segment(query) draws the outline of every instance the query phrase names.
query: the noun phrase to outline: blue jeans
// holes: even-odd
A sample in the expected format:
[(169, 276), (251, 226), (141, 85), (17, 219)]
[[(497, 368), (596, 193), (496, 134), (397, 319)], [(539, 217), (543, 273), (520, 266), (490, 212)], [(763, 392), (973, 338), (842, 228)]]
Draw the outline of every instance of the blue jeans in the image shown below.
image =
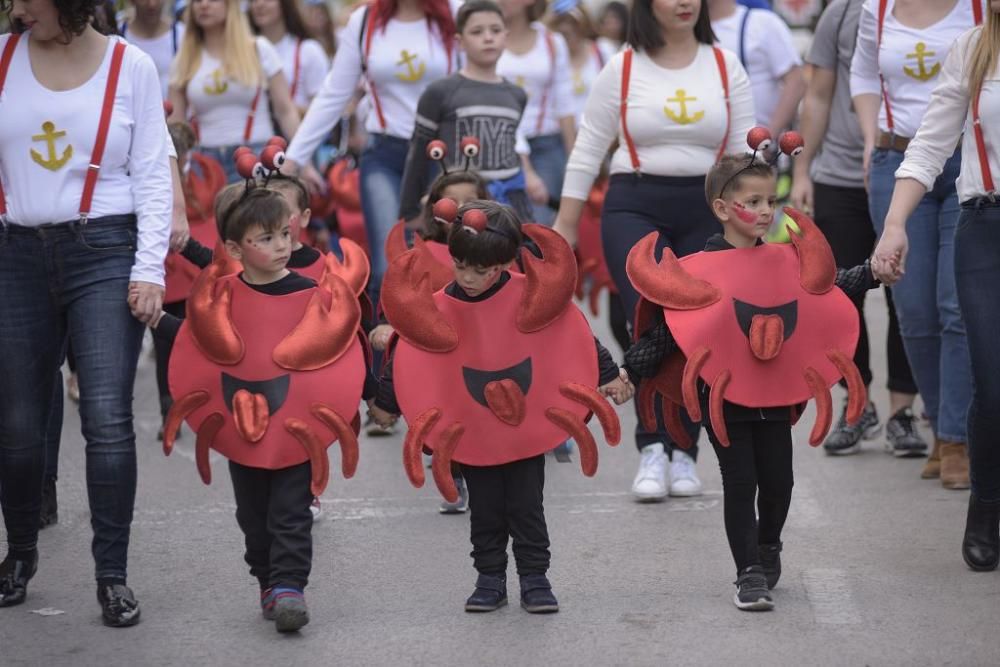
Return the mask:
[(212, 158), (219, 162), (226, 174), (227, 185), (245, 180), (239, 174), (237, 170), (233, 155), (236, 149), (245, 144), (258, 156), (265, 146), (265, 143), (254, 143), (214, 147), (202, 146), (197, 147), (197, 152)]
[[(925, 195), (907, 222), (909, 245), (904, 278), (893, 287), (893, 296), (905, 349), (920, 393), (936, 436), (944, 441), (967, 442), (967, 418), (972, 392), (972, 381), (966, 332), (955, 287), (954, 241), (959, 212), (955, 182), (960, 171), (961, 153), (957, 150), (946, 164), (933, 189)], [(903, 160), (903, 153), (878, 149), (872, 154), (869, 193), (871, 214), (877, 233), (881, 235), (895, 183), (895, 172)]]
[(57, 374), (67, 341), (72, 340), (80, 386), (82, 431), (86, 442), (86, 475), (93, 533), (92, 550), (98, 579), (126, 580), (127, 556), (136, 485), (136, 460), (132, 410), (133, 386), (144, 326), (131, 316), (125, 299), (136, 246), (136, 224), (133, 215), (90, 220), (86, 226), (70, 223), (34, 228), (11, 225), (0, 228), (0, 397), (0, 497), (10, 552), (24, 552), (36, 549), (43, 473), (46, 463), (46, 430), (50, 419)]
[(382, 278), (387, 268), (387, 259), (385, 253), (385, 242), (389, 232), (399, 219), (401, 181), (409, 148), (409, 140), (383, 134), (376, 134), (371, 136), (360, 160), (360, 197), (371, 256), (371, 276), (369, 284), (369, 295), (373, 304), (377, 306), (379, 297)]
[[(563, 181), (568, 158), (561, 133), (535, 137), (528, 140), (531, 151), (530, 162), (548, 190), (550, 199), (559, 199), (562, 189)], [(547, 204), (541, 205), (533, 203), (534, 222), (550, 226), (554, 223), (555, 213)]]
[(990, 203), (985, 206), (966, 203), (963, 207), (955, 237), (955, 273), (958, 296), (966, 324), (970, 357), (972, 361), (973, 392), (968, 422), (968, 439), (972, 493), (984, 501), (1000, 502), (1000, 357), (996, 349), (997, 334), (1000, 330), (1000, 224), (1000, 205)]

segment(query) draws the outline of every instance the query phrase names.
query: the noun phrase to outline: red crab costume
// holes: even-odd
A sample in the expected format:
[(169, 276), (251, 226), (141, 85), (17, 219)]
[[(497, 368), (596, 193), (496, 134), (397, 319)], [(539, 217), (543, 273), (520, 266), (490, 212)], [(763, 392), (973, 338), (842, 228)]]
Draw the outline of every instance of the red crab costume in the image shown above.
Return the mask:
[(607, 181), (593, 186), (580, 219), (577, 247), (577, 259), (580, 273), (576, 292), (577, 299), (582, 300), (586, 294), (592, 316), (597, 316), (599, 309), (599, 296), (605, 288), (611, 293), (618, 293), (606, 262), (601, 234), (601, 216), (604, 200), (607, 190)]
[(411, 482), (418, 487), (424, 483), (421, 447), (433, 450), (433, 477), (444, 498), (454, 501), (458, 497), (450, 470), (452, 461), (475, 466), (498, 465), (539, 455), (563, 442), (568, 434), (578, 440), (583, 473), (591, 477), (597, 469), (597, 446), (585, 422), (596, 413), (609, 444), (617, 444), (621, 435), (617, 414), (597, 391), (598, 363), (592, 333), (581, 311), (571, 302), (577, 275), (572, 250), (554, 231), (530, 223), (522, 229), (542, 250), (541, 260), (523, 248), (524, 275), (512, 274), (507, 284), (491, 298), (476, 302), (461, 301), (432, 286), (431, 277), (417, 249), (404, 252), (391, 263), (383, 282), (382, 303), (388, 320), (395, 329), (393, 371), (397, 400), (409, 427), (404, 446), (404, 465)]
[(791, 233), (792, 244), (763, 244), (750, 248), (698, 253), (679, 259), (666, 247), (659, 264), (655, 260), (656, 233), (643, 238), (631, 251), (626, 262), (629, 279), (641, 295), (635, 331), (645, 332), (660, 309), (681, 352), (665, 359), (658, 375), (639, 389), (640, 414), (647, 425), (653, 419), (652, 404), (657, 392), (664, 397), (664, 414), (669, 432), (682, 446), (691, 442), (680, 426), (679, 411), (683, 406), (695, 422), (703, 419), (698, 393), (699, 379), (710, 387), (708, 418), (722, 445), (730, 444), (723, 414), (724, 401), (752, 408), (791, 406), (816, 398), (817, 415), (809, 443), (818, 446), (829, 430), (833, 416), (830, 387), (844, 377), (848, 385), (848, 423), (857, 423), (867, 402), (866, 390), (852, 358), (858, 341), (859, 317), (849, 298), (835, 285), (836, 267), (830, 245), (811, 219), (794, 209), (784, 209), (801, 231)]

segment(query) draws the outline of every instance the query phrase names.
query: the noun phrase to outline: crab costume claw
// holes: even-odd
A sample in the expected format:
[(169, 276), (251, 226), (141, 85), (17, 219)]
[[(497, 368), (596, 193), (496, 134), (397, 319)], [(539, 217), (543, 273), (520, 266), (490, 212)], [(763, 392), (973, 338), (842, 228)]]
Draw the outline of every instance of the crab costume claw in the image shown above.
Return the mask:
[(171, 454), (178, 430), (182, 422), (195, 411), (208, 403), (210, 396), (207, 391), (195, 391), (180, 398), (173, 403), (165, 419), (163, 437), (163, 450), (166, 457)]
[(663, 248), (661, 260), (658, 264), (655, 259), (655, 248), (659, 236), (658, 232), (652, 232), (637, 243), (629, 253), (626, 263), (626, 271), (630, 280), (643, 297), (661, 306), (679, 310), (697, 310), (716, 303), (721, 297), (721, 292), (714, 286), (706, 281), (691, 276), (683, 267), (670, 248)]
[(309, 455), (311, 466), (311, 480), (310, 489), (313, 495), (317, 497), (321, 496), (329, 481), (329, 460), (323, 444), (316, 433), (304, 421), (294, 418), (287, 418), (284, 423), (286, 431), (296, 438)]
[(816, 295), (828, 293), (834, 287), (836, 278), (836, 265), (831, 247), (822, 233), (810, 217), (799, 211), (790, 207), (784, 207), (783, 210), (796, 224), (798, 231), (789, 228), (789, 234), (799, 256), (800, 284), (806, 292)]
[(516, 325), (519, 330), (526, 333), (537, 332), (550, 324), (566, 309), (573, 297), (577, 282), (577, 267), (573, 251), (558, 233), (539, 225), (524, 225), (523, 233), (536, 243), (542, 254), (541, 260), (525, 248), (521, 253), (527, 284), (524, 298), (519, 306), (516, 318)]
[(390, 322), (395, 322), (395, 328), (403, 337), (420, 349), (432, 352), (449, 352), (459, 345), (458, 333), (436, 306), (429, 284), (431, 277), (429, 272), (420, 268), (419, 256), (416, 252), (410, 251), (391, 262), (384, 279), (381, 300), (382, 306)]
[(425, 476), (421, 457), (423, 444), (443, 414), (440, 409), (435, 408), (423, 413), (409, 426), (404, 442), (403, 452), (404, 468), (412, 485), (417, 488), (421, 488), (425, 482)]
[(452, 472), (452, 456), (465, 430), (464, 426), (460, 423), (453, 423), (447, 427), (441, 435), (440, 440), (433, 449), (432, 464), (432, 471), (437, 488), (444, 498), (451, 503), (457, 502), (459, 496)]
[(344, 259), (339, 259), (332, 252), (324, 255), (325, 262), (323, 280), (330, 274), (338, 276), (346, 282), (356, 296), (360, 296), (364, 291), (370, 276), (370, 264), (363, 248), (355, 242), (342, 236), (339, 242)]

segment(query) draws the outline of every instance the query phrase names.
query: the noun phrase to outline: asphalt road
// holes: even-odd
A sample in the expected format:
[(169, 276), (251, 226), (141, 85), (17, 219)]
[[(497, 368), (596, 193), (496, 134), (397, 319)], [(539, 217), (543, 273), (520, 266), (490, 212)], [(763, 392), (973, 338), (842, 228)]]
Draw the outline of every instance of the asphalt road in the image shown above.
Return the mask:
[[(466, 615), (461, 608), (474, 583), (466, 516), (440, 516), (434, 488), (411, 489), (401, 466), (401, 437), (363, 440), (358, 474), (349, 482), (333, 478), (324, 498), (325, 516), (315, 527), (314, 573), (307, 594), (313, 621), (299, 636), (280, 636), (259, 616), (256, 585), (242, 563), (242, 544), (223, 460), (213, 457), (214, 484), (206, 488), (196, 475), (190, 431), (167, 460), (155, 438), (158, 423), (152, 362), (144, 355), (135, 393), (140, 475), (130, 560), (130, 580), (143, 606), (143, 622), (133, 629), (104, 629), (94, 595), (89, 519), (83, 475), (84, 449), (75, 407), (67, 405), (61, 461), (60, 524), (41, 533), (41, 564), (24, 606), (0, 611), (0, 665), (349, 665), (444, 664), (495, 665), (864, 665), (1000, 665), (1000, 573), (971, 573), (959, 555), (967, 495), (919, 478), (920, 460), (897, 460), (883, 453), (881, 440), (869, 442), (858, 456), (832, 459), (806, 445), (812, 410), (796, 428), (796, 487), (785, 536), (784, 573), (775, 594), (777, 610), (761, 614), (740, 613), (731, 603), (734, 573), (723, 530), (721, 485), (714, 453), (707, 447), (697, 466), (707, 489), (703, 497), (639, 506), (627, 494), (639, 457), (630, 441), (615, 449), (602, 447), (598, 476), (584, 479), (577, 465), (547, 460), (546, 512), (553, 545), (552, 581), (563, 611), (548, 617), (531, 616), (517, 607), (513, 565), (512, 605), (493, 614)], [(882, 340), (885, 302), (874, 295), (868, 307), (873, 340)], [(884, 385), (884, 357), (875, 343), (876, 387)], [(626, 435), (635, 424), (630, 405), (620, 409)], [(873, 395), (883, 417), (887, 415), (886, 393), (878, 388)], [(602, 339), (613, 345), (605, 327), (597, 327)]]

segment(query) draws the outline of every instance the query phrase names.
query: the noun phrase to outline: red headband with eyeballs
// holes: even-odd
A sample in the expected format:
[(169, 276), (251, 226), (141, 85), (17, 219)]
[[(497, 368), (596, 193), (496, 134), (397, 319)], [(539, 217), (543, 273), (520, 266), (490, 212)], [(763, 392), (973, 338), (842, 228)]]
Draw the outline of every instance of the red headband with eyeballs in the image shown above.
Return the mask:
[(247, 180), (268, 179), (273, 173), (280, 173), (280, 168), (284, 167), (286, 160), (285, 151), (288, 142), (280, 136), (273, 136), (266, 144), (259, 157), (247, 146), (241, 146), (234, 151), (233, 156), (239, 175)]
[[(429, 159), (439, 163), (444, 174), (449, 173), (448, 168), (445, 162), (448, 152), (447, 146), (445, 142), (438, 139), (428, 143), (426, 149), (426, 154)], [(475, 158), (480, 154), (481, 146), (479, 139), (473, 136), (465, 136), (460, 143), (460, 150), (465, 159), (465, 164), (464, 168), (467, 172), (471, 165), (471, 160)]]
[[(774, 145), (770, 131), (766, 127), (756, 126), (747, 133), (747, 142), (754, 154), (766, 152)], [(780, 153), (793, 157), (801, 154), (804, 144), (804, 140), (798, 132), (788, 130), (780, 135), (778, 145)]]
[(487, 216), (481, 209), (468, 209), (462, 215), (458, 214), (459, 208), (458, 203), (449, 198), (444, 198), (435, 203), (433, 210), (433, 214), (436, 220), (449, 225), (457, 223), (470, 233), (477, 234), (489, 230)]

